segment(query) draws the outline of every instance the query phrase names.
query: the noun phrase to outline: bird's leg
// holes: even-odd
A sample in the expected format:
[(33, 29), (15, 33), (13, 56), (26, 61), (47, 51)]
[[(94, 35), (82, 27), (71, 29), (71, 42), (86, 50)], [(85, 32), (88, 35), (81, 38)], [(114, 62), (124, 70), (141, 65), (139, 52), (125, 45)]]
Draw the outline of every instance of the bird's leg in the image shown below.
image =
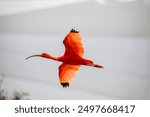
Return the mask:
[(105, 68), (103, 66), (96, 64), (94, 64), (92, 60), (90, 60), (84, 59), (84, 63), (83, 61), (84, 65), (95, 67), (100, 68)]
[(93, 67), (101, 68), (105, 68), (102, 66), (97, 64), (93, 64)]

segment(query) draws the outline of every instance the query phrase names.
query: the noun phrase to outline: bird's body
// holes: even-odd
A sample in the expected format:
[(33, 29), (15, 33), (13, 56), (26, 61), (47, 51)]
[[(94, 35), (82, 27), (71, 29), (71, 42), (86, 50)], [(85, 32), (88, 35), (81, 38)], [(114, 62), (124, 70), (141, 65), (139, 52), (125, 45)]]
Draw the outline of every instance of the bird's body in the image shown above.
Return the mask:
[(92, 60), (88, 60), (84, 58), (83, 57), (84, 53), (84, 49), (81, 41), (81, 37), (79, 32), (72, 29), (68, 35), (65, 38), (63, 42), (65, 46), (65, 52), (63, 56), (58, 57), (54, 57), (47, 53), (43, 53), (40, 55), (34, 55), (30, 56), (27, 58), (26, 59), (33, 57), (37, 57), (38, 56), (54, 60), (55, 60), (63, 63), (59, 66), (59, 80), (62, 86), (65, 87), (69, 86), (69, 84), (72, 78), (75, 77), (75, 74), (78, 69), (79, 71), (80, 66), (83, 65), (91, 66), (99, 68), (103, 68), (103, 66), (95, 64), (94, 64)]

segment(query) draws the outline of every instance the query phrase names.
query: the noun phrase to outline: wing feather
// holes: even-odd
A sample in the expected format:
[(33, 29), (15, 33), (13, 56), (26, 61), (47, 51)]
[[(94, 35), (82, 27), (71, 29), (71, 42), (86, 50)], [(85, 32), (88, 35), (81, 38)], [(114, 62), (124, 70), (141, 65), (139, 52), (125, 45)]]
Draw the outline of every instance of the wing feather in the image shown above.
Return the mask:
[(59, 80), (61, 84), (64, 83), (68, 83), (68, 85), (71, 81), (73, 77), (75, 77), (76, 70), (77, 71), (80, 67), (80, 65), (71, 65), (63, 63), (59, 66)]
[(74, 33), (70, 32), (65, 38), (63, 42), (65, 46), (65, 52), (64, 56), (73, 56), (78, 55), (82, 57), (84, 54), (84, 50), (81, 40), (82, 42), (81, 38), (80, 33)]

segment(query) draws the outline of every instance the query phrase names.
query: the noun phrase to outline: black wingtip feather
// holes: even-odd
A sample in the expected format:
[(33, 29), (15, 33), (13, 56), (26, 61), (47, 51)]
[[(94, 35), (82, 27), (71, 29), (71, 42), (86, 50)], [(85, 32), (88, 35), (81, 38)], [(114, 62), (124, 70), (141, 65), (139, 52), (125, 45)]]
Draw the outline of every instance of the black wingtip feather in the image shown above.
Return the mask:
[(69, 87), (69, 83), (65, 82), (67, 83), (62, 83), (60, 84), (64, 87), (63, 88)]
[(73, 29), (69, 32), (74, 33), (78, 33), (80, 32)]

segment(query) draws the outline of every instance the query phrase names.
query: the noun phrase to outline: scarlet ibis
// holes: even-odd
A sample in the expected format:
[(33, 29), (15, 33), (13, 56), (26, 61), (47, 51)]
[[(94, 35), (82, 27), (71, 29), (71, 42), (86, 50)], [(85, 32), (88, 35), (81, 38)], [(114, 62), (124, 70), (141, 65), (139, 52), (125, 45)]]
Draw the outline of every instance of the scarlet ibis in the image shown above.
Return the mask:
[(84, 53), (84, 49), (81, 40), (81, 36), (79, 32), (73, 29), (67, 35), (63, 41), (63, 43), (65, 47), (65, 51), (64, 55), (63, 55), (59, 57), (54, 57), (47, 53), (44, 53), (30, 56), (26, 58), (26, 60), (32, 57), (41, 57), (58, 61), (63, 63), (59, 66), (59, 78), (60, 84), (64, 87), (69, 87), (69, 83), (70, 83), (73, 77), (75, 77), (75, 73), (79, 70), (80, 66), (83, 65), (90, 66), (98, 68), (103, 68), (103, 66), (96, 64), (94, 64), (92, 60), (90, 60), (83, 58)]

